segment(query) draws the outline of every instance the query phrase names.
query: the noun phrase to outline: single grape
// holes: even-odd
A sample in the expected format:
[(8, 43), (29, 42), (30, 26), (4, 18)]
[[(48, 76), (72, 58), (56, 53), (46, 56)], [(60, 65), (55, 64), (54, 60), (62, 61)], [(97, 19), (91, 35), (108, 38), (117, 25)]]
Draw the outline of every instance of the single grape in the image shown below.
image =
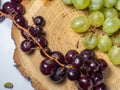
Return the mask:
[(71, 4), (72, 4), (72, 0), (62, 0), (63, 3), (68, 5)]
[(106, 19), (107, 18), (111, 18), (115, 17), (118, 18), (118, 11), (114, 8), (104, 8), (102, 11)]
[(74, 56), (73, 57), (72, 66), (77, 69), (79, 70), (82, 69), (83, 65), (84, 67), (84, 63), (79, 54), (78, 54)]
[[(50, 55), (51, 55), (52, 52), (51, 51), (48, 47), (45, 47), (44, 49), (47, 54)], [(40, 50), (40, 54), (44, 57), (47, 57), (42, 50)]]
[(101, 51), (106, 52), (110, 50), (112, 46), (112, 42), (110, 38), (110, 36), (109, 38), (106, 34), (105, 36), (99, 36), (98, 41), (97, 47), (101, 50)]
[(21, 4), (16, 4), (15, 7), (15, 13), (18, 15), (23, 15), (25, 13), (25, 9), (23, 5)]
[(99, 72), (103, 72), (101, 73), (103, 74), (107, 71), (108, 65), (106, 61), (102, 59), (98, 59), (97, 61), (99, 66)]
[(79, 9), (83, 9), (87, 8), (90, 2), (90, 0), (72, 0), (73, 4), (75, 7), (75, 8)]
[(81, 59), (85, 62), (89, 62), (88, 61), (96, 58), (95, 54), (92, 50), (86, 49), (82, 51), (81, 51), (80, 55)]
[(72, 60), (73, 56), (74, 56), (78, 54), (80, 54), (75, 50), (70, 50), (66, 53), (65, 58), (65, 59), (68, 64), (72, 64), (73, 58)]
[(78, 83), (79, 81), (79, 89), (82, 90), (92, 90), (93, 85), (92, 81), (89, 76), (83, 75), (84, 76), (80, 76)]
[(55, 52), (52, 52), (51, 56), (59, 61), (60, 63), (65, 64), (65, 60), (63, 54), (62, 53), (58, 51), (53, 51)]
[(9, 14), (9, 13), (13, 13), (15, 10), (14, 11), (14, 6), (12, 2), (5, 2), (3, 6), (3, 12)]
[(97, 70), (98, 72), (99, 67), (97, 61), (95, 60), (91, 60), (87, 62), (86, 63), (86, 69), (89, 74), (92, 74), (96, 72)]
[(113, 45), (118, 45), (119, 47), (120, 43), (120, 35), (114, 35), (112, 42), (113, 42)]
[(66, 72), (64, 68), (60, 67), (59, 67), (55, 73), (56, 74), (54, 74), (51, 76), (50, 77), (51, 80), (56, 82), (59, 83), (63, 81), (64, 79), (65, 81), (66, 76)]
[(93, 90), (108, 90), (105, 84), (103, 83), (99, 85), (98, 85), (93, 88)]
[(89, 5), (89, 9), (93, 11), (98, 10), (100, 10), (103, 6), (104, 0), (91, 0)]
[(108, 55), (111, 62), (116, 65), (120, 64), (120, 48), (115, 45), (116, 46), (114, 46), (109, 50)]
[(99, 85), (104, 82), (104, 79), (102, 74), (100, 74), (96, 73), (92, 75), (91, 78), (94, 86)]
[(21, 0), (10, 0), (14, 3), (21, 3), (23, 1)]
[(50, 60), (46, 58), (47, 59), (42, 60), (41, 64), (40, 65), (40, 70), (43, 75), (47, 75), (51, 76), (52, 75), (56, 72), (56, 68), (53, 62), (51, 61), (53, 60)]
[(117, 2), (117, 0), (104, 0), (104, 6), (108, 8), (110, 8), (114, 6)]
[(89, 21), (90, 25), (94, 27), (94, 28), (99, 27), (104, 23), (104, 16), (102, 12), (98, 11), (96, 11), (92, 12), (89, 16)]
[(67, 71), (67, 76), (69, 80), (74, 81), (74, 80), (78, 80), (80, 76), (80, 71), (79, 73), (78, 69), (73, 68), (71, 69), (67, 69), (66, 73)]
[(97, 36), (92, 34), (87, 34), (89, 35), (84, 35), (86, 36), (82, 38), (82, 42), (83, 46), (87, 49), (92, 49), (96, 47), (97, 45)]
[(41, 37), (35, 37), (35, 38), (43, 48), (46, 47), (47, 47), (48, 43), (46, 39), (44, 37), (40, 36)]
[(29, 30), (30, 34), (35, 37), (35, 31), (34, 27), (30, 27)]
[(21, 34), (25, 39), (29, 39), (29, 36), (22, 30), (21, 29)]
[(106, 33), (111, 34), (112, 34), (119, 30), (120, 26), (120, 20), (119, 19), (114, 17), (115, 18), (109, 18), (105, 19), (103, 26), (103, 29)]
[(44, 26), (45, 25), (45, 21), (43, 17), (42, 16), (38, 16), (34, 18), (33, 17), (33, 21), (35, 25), (40, 26)]
[(29, 40), (24, 40), (21, 44), (21, 49), (23, 52), (30, 53), (34, 50), (31, 49), (31, 44)]
[(27, 22), (23, 16), (21, 15), (17, 16), (17, 14), (14, 19), (15, 19), (16, 23), (23, 27), (26, 27), (27, 26)]
[(35, 36), (41, 36), (43, 31), (42, 27), (41, 26), (37, 26), (34, 28)]
[(117, 0), (117, 4), (116, 2), (115, 7), (119, 12), (120, 10), (120, 0)]
[(87, 17), (80, 16), (82, 17), (78, 17), (74, 19), (73, 20), (71, 23), (71, 27), (73, 30), (74, 31), (79, 33), (86, 32), (89, 28), (90, 27), (89, 22)]
[(4, 16), (0, 16), (0, 23), (5, 20), (6, 17)]

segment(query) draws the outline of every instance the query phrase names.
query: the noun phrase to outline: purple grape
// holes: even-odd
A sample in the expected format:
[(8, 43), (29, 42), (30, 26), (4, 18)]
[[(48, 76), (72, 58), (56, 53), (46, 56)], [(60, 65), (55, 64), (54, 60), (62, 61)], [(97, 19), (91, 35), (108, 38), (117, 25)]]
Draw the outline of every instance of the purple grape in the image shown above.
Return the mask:
[(41, 36), (42, 37), (35, 37), (35, 38), (43, 48), (48, 46), (46, 45), (48, 44), (46, 39), (45, 38)]
[(10, 0), (14, 3), (21, 3), (23, 1), (21, 0)]
[(79, 81), (79, 86), (80, 90), (91, 90), (93, 86), (92, 80), (88, 77), (90, 76), (87, 76), (83, 75), (85, 76), (80, 76)]
[(84, 63), (79, 54), (78, 54), (74, 56), (73, 57), (72, 66), (75, 68), (81, 70), (79, 69), (83, 69), (82, 68), (84, 64)]
[(15, 4), (15, 13), (18, 15), (23, 15), (25, 13), (25, 9), (23, 5), (21, 4)]
[(5, 20), (5, 16), (0, 16), (0, 22), (4, 21)]
[(72, 59), (73, 61), (72, 57), (75, 55), (80, 54), (76, 51), (74, 50), (70, 50), (66, 53), (65, 58), (68, 64), (72, 64)]
[(56, 72), (56, 68), (53, 62), (51, 61), (53, 60), (45, 59), (41, 62), (40, 66), (40, 70), (42, 74), (51, 76), (52, 75)]
[(90, 74), (95, 73), (97, 70), (98, 72), (99, 66), (96, 60), (91, 60), (87, 62), (86, 65), (87, 72)]
[[(44, 48), (44, 49), (48, 55), (51, 55), (51, 50), (47, 47)], [(44, 51), (40, 50), (41, 55), (44, 57), (46, 57), (46, 55), (42, 52)]]
[(99, 71), (103, 73), (103, 75), (106, 71), (108, 66), (105, 60), (101, 59), (98, 59)]
[(91, 50), (86, 49), (84, 50), (80, 53), (80, 55), (82, 60), (86, 62), (90, 60), (95, 58), (96, 57), (94, 52)]
[(97, 86), (92, 89), (94, 90), (108, 90), (105, 84), (103, 83), (99, 85), (97, 85)]
[(104, 82), (104, 79), (102, 74), (96, 73), (92, 75), (91, 78), (94, 85), (94, 86), (99, 85)]
[(34, 27), (30, 27), (29, 30), (30, 34), (33, 36), (35, 36), (35, 32)]
[(21, 31), (21, 35), (26, 39), (30, 39), (30, 38), (22, 29)]
[(25, 19), (22, 15), (18, 15), (20, 16), (15, 16), (15, 19), (16, 23), (23, 27), (26, 27), (27, 25), (27, 23)]
[(56, 82), (59, 83), (63, 81), (64, 79), (65, 81), (66, 75), (65, 68), (59, 67), (55, 73), (56, 74), (54, 74), (51, 76), (50, 77), (51, 80)]
[(58, 51), (54, 51), (54, 53), (53, 51), (51, 55), (54, 59), (55, 57), (61, 64), (65, 64), (65, 60), (63, 54), (62, 53)]
[(39, 35), (41, 35), (43, 30), (41, 26), (37, 26), (33, 29), (35, 29), (36, 36)]
[(29, 40), (24, 40), (21, 44), (21, 50), (24, 52), (29, 53), (33, 51), (31, 48), (31, 44)]
[(14, 8), (14, 6), (12, 2), (6, 2), (5, 4), (4, 2), (3, 8), (3, 12), (8, 14), (15, 11)]
[(80, 76), (80, 71), (79, 73), (78, 69), (73, 68), (71, 69), (67, 69), (67, 76), (69, 80), (73, 81), (74, 80), (78, 80)]
[(34, 18), (33, 17), (33, 21), (35, 25), (40, 26), (44, 26), (45, 25), (45, 21), (43, 17), (42, 16), (38, 16)]

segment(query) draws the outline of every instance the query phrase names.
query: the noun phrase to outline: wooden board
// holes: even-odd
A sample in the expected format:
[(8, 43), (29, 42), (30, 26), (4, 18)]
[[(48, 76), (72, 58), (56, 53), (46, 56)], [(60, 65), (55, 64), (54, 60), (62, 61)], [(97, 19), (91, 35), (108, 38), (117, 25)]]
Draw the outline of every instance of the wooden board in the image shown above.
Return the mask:
[[(50, 47), (52, 51), (58, 50), (62, 52), (64, 55), (68, 50), (73, 49), (74, 49), (80, 52), (80, 51), (84, 49), (81, 43), (81, 39), (80, 34), (78, 34), (72, 31), (70, 27), (71, 20), (76, 17), (78, 16), (87, 15), (83, 11), (77, 10), (71, 6), (67, 6), (62, 3), (61, 0), (52, 0), (48, 1), (44, 0), (22, 0), (24, 1), (23, 3), (26, 8), (26, 12), (25, 16), (29, 23), (30, 24), (32, 24), (32, 18), (30, 17), (34, 17), (38, 15), (42, 15), (45, 18), (46, 22), (46, 26), (44, 27), (44, 31), (47, 33), (46, 37), (49, 43), (49, 47)], [(31, 82), (33, 87), (37, 90), (78, 90), (77, 88), (77, 84), (76, 82), (72, 82), (68, 80), (66, 80), (66, 82), (62, 84), (56, 84), (50, 80), (49, 79), (49, 78), (45, 76), (40, 73), (39, 68), (40, 63), (43, 59), (42, 56), (40, 56), (39, 50), (36, 50), (34, 54), (30, 55), (28, 55), (22, 52), (20, 48), (20, 43), (24, 40), (20, 33), (20, 30), (19, 30), (13, 26), (12, 35), (13, 38), (15, 42), (16, 47), (14, 56), (14, 60), (17, 65), (19, 65), (19, 67), (18, 68), (22, 75), (26, 77), (30, 77)], [(120, 67), (112, 65), (108, 58), (106, 54), (99, 51), (96, 51), (98, 58), (104, 58), (107, 62), (109, 66), (108, 72), (106, 75), (105, 82), (110, 90), (120, 90)], [(76, 48), (76, 45), (79, 40), (79, 46), (80, 47)]]

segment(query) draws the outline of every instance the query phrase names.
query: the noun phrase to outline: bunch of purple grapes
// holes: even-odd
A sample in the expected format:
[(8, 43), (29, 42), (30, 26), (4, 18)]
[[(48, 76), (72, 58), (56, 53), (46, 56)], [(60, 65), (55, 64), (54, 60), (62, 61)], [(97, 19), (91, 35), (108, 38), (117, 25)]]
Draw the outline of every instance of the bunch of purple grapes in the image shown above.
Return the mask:
[[(34, 28), (33, 26), (29, 26), (26, 20), (23, 15), (24, 15), (25, 11), (25, 9), (23, 5), (21, 4), (22, 0), (11, 0), (11, 1), (4, 3), (4, 4), (1, 10), (0, 11), (7, 15), (9, 15), (14, 19), (16, 23), (27, 30), (28, 30), (28, 31), (36, 40), (42, 47), (48, 50), (47, 45), (47, 41), (44, 37), (43, 26), (45, 25), (45, 21), (43, 17), (42, 16), (38, 16), (34, 18), (33, 19), (33, 23), (35, 24)], [(22, 36), (26, 39), (23, 41), (22, 40), (21, 46), (21, 50), (24, 52), (28, 53), (32, 53), (38, 45), (35, 42), (24, 30), (21, 30), (21, 32)], [(1, 23), (5, 18), (6, 17), (1, 15), (0, 19)]]
[(51, 53), (51, 56), (58, 59), (60, 63), (62, 63), (67, 66), (72, 65), (72, 68), (68, 68), (62, 67), (55, 62), (54, 60), (50, 60), (50, 59), (46, 57), (41, 63), (40, 68), (40, 72), (41, 70), (42, 74), (49, 76), (51, 80), (55, 81), (55, 82), (59, 83), (65, 80), (66, 78), (66, 77), (71, 81), (78, 81), (78, 84), (79, 90), (107, 90), (107, 88), (105, 84), (104, 83), (104, 75), (108, 66), (104, 59), (97, 59), (95, 53), (93, 51), (85, 49), (79, 54), (77, 51), (73, 50), (69, 50), (66, 54), (64, 59), (64, 56), (58, 51), (54, 51), (56, 52)]
[[(0, 10), (1, 12), (14, 18), (14, 21), (20, 26), (26, 29), (28, 33), (27, 33), (23, 30), (21, 30), (21, 32), (22, 36), (26, 39), (21, 43), (21, 50), (26, 53), (32, 53), (37, 47), (41, 48), (38, 46), (40, 45), (43, 48), (39, 50), (41, 54), (45, 59), (41, 62), (40, 66), (40, 69), (41, 73), (47, 76), (53, 81), (57, 82), (58, 83), (65, 81), (66, 77), (71, 81), (78, 81), (78, 84), (79, 90), (107, 90), (107, 88), (105, 84), (104, 83), (104, 75), (108, 66), (104, 59), (98, 59), (93, 51), (85, 49), (79, 54), (77, 51), (73, 50), (69, 50), (66, 54), (64, 58), (64, 55), (59, 51), (51, 51), (48, 47), (48, 43), (46, 39), (45, 38), (45, 34), (43, 31), (43, 26), (45, 25), (45, 21), (43, 17), (42, 16), (38, 16), (34, 18), (33, 19), (34, 26), (29, 26), (23, 15), (24, 15), (25, 11), (25, 9), (23, 5), (21, 4), (22, 0), (11, 0), (11, 2), (6, 2)], [(3, 21), (5, 18), (6, 17), (1, 15), (0, 17), (0, 21)], [(20, 29), (22, 28), (17, 27)], [(38, 43), (35, 42), (37, 41)], [(57, 60), (58, 62), (55, 61)], [(39, 45), (37, 44), (39, 43)]]

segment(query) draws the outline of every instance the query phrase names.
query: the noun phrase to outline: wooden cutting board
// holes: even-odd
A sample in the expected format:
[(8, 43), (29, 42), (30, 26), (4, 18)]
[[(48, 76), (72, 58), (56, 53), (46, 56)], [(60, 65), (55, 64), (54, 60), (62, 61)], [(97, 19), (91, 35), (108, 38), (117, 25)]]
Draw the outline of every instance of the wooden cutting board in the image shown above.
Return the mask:
[[(77, 50), (79, 52), (84, 49), (81, 43), (81, 39), (80, 34), (78, 34), (72, 31), (70, 27), (71, 20), (76, 17), (78, 16), (87, 15), (83, 11), (77, 10), (73, 7), (71, 6), (67, 6), (62, 3), (61, 0), (23, 0), (23, 3), (26, 8), (26, 12), (25, 16), (31, 26), (33, 23), (31, 18), (40, 15), (42, 15), (45, 19), (46, 20), (46, 24), (44, 28), (44, 30), (46, 33), (46, 39), (48, 40), (49, 46), (52, 51), (58, 50), (65, 54), (68, 50), (73, 49)], [(76, 82), (72, 82), (67, 79), (64, 83), (60, 84), (56, 84), (50, 80), (49, 79), (49, 78), (45, 76), (40, 73), (39, 68), (40, 63), (43, 59), (44, 58), (40, 55), (39, 50), (36, 50), (34, 54), (30, 55), (28, 55), (22, 52), (20, 48), (20, 43), (24, 40), (20, 33), (20, 30), (13, 26), (12, 31), (12, 36), (14, 40), (16, 47), (14, 56), (14, 60), (15, 62), (18, 66), (18, 68), (22, 75), (26, 77), (29, 77), (33, 87), (37, 90), (78, 90)], [(96, 55), (97, 53), (98, 58), (102, 58), (106, 60), (109, 66), (108, 73), (107, 73), (105, 78), (105, 82), (109, 89), (110, 90), (120, 90), (120, 67), (118, 66), (114, 66), (109, 60), (106, 54), (96, 50)], [(78, 43), (78, 49), (76, 46)]]

